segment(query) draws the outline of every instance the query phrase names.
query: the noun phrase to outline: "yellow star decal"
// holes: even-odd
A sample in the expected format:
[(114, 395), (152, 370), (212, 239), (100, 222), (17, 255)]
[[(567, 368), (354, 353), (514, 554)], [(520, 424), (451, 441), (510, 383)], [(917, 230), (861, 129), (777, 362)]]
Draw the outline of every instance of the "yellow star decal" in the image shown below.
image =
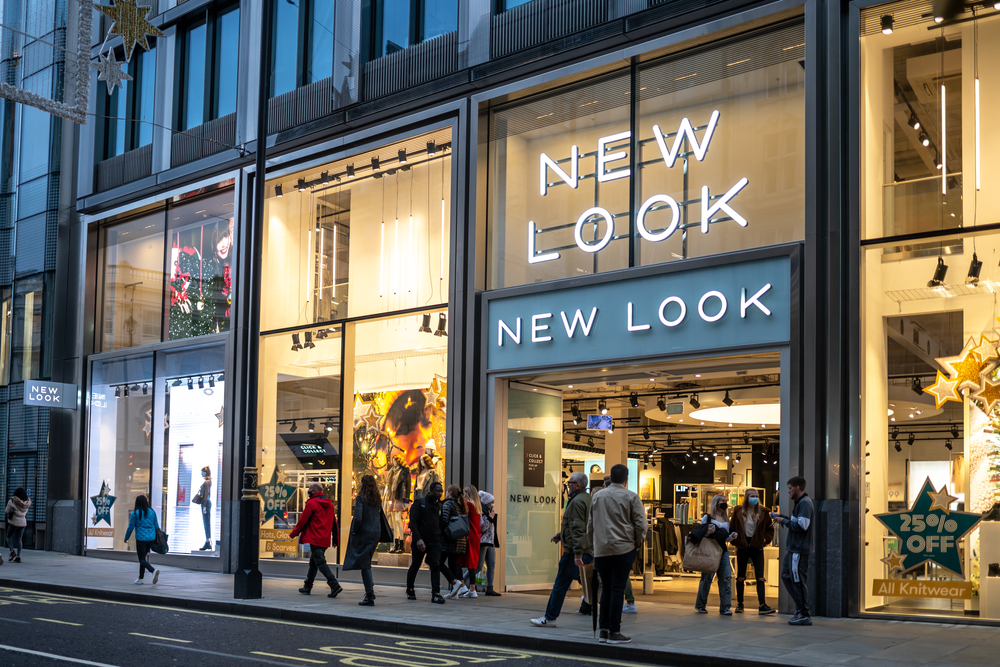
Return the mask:
[(373, 402), (368, 407), (368, 409), (364, 417), (364, 421), (369, 429), (378, 429), (378, 425), (380, 420), (380, 417)]
[(1000, 400), (1000, 383), (994, 383), (987, 377), (983, 378), (982, 387), (971, 395), (983, 401), (986, 414), (989, 414)]
[(983, 362), (974, 350), (978, 346), (971, 337), (960, 354), (952, 357), (944, 357), (935, 359), (948, 373), (951, 380), (958, 380), (957, 389), (978, 389), (980, 385), (980, 374), (990, 365)]
[(991, 339), (991, 334), (980, 334), (979, 342), (974, 351), (984, 363), (998, 359), (997, 342), (995, 339)]
[(898, 552), (890, 550), (885, 558), (879, 560), (888, 566), (890, 574), (893, 574), (904, 570), (903, 562), (904, 562), (906, 556), (901, 556)]
[(935, 493), (927, 492), (932, 501), (928, 512), (932, 512), (936, 509), (942, 509), (946, 514), (950, 513), (949, 507), (951, 503), (957, 501), (959, 498), (949, 495), (947, 490), (947, 486), (943, 485), (941, 490)]
[(288, 475), (284, 471), (279, 468), (276, 479), (278, 484), (285, 484), (287, 480)]
[(109, 34), (123, 36), (125, 52), (125, 60), (129, 61), (133, 50), (136, 44), (141, 45), (146, 52), (150, 49), (145, 35), (164, 36), (162, 32), (146, 20), (147, 14), (152, 10), (152, 6), (136, 6), (137, 0), (114, 0), (115, 4), (111, 6), (95, 5), (96, 8), (114, 21)]
[(924, 392), (932, 395), (935, 399), (936, 408), (940, 408), (946, 401), (962, 402), (962, 398), (957, 391), (958, 380), (949, 380), (938, 370), (936, 382), (932, 386), (924, 388)]

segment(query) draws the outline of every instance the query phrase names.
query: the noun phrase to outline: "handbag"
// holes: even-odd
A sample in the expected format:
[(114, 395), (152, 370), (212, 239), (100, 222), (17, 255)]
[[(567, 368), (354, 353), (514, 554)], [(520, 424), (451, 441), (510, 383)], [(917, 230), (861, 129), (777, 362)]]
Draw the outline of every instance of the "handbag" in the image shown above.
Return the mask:
[(455, 514), (450, 517), (444, 532), (447, 538), (456, 540), (468, 536), (470, 531), (469, 518), (467, 514)]
[(689, 534), (685, 539), (685, 551), (682, 562), (683, 569), (705, 573), (716, 573), (719, 569), (722, 553), (722, 547), (716, 540), (706, 536), (702, 538), (698, 544), (693, 543)]
[(158, 554), (166, 554), (169, 550), (168, 539), (168, 535), (159, 528), (156, 528), (155, 534), (156, 536), (151, 549)]
[(192, 499), (192, 504), (194, 504), (198, 505), (202, 504), (202, 496), (200, 492), (199, 491)]
[(383, 510), (380, 507), (380, 534), (379, 543), (386, 543), (395, 541), (394, 533)]

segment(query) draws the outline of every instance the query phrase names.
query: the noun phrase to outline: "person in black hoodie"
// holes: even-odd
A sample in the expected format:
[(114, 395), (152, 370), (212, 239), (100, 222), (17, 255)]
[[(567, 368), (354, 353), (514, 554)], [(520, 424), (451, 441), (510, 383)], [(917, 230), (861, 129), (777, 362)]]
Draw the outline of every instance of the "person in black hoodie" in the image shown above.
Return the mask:
[(444, 489), (440, 482), (434, 482), (429, 488), (428, 494), (415, 501), (410, 507), (409, 522), (412, 541), (412, 561), (407, 573), (406, 593), (408, 600), (416, 600), (414, 587), (417, 574), (425, 558), (431, 573), (432, 603), (444, 604), (445, 600), (440, 593), (441, 530), (440, 526), (441, 498)]

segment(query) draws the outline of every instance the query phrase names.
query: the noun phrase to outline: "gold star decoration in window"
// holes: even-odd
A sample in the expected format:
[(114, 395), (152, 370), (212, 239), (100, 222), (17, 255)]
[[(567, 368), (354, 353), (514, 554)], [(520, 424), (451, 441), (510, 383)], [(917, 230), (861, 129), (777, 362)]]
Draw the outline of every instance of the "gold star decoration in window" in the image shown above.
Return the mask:
[(982, 383), (982, 387), (973, 393), (972, 396), (982, 401), (984, 410), (987, 414), (991, 413), (994, 408), (1000, 401), (1000, 383), (994, 383), (988, 377), (984, 377)]
[(992, 364), (982, 361), (975, 351), (977, 344), (971, 337), (960, 354), (952, 357), (937, 358), (936, 361), (943, 366), (948, 373), (950, 379), (959, 381), (955, 388), (959, 390), (968, 388), (974, 390), (979, 389), (981, 381), (980, 377), (982, 372), (989, 368)]
[(123, 37), (125, 52), (125, 61), (129, 61), (135, 45), (139, 44), (146, 52), (150, 48), (146, 39), (146, 35), (164, 36), (164, 33), (147, 21), (146, 17), (151, 10), (152, 6), (137, 6), (137, 0), (114, 0), (115, 4), (111, 6), (95, 5), (97, 9), (114, 21), (114, 23), (109, 31), (109, 35), (119, 35)]
[(936, 408), (940, 408), (946, 401), (962, 402), (962, 398), (956, 388), (959, 380), (951, 380), (938, 371), (936, 381), (932, 386), (924, 388), (924, 392), (934, 396), (935, 400)]

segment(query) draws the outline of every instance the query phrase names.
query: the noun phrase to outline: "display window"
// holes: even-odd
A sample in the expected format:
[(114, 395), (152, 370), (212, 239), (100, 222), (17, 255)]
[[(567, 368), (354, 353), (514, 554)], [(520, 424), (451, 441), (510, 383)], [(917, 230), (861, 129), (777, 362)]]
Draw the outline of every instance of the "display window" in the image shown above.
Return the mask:
[(865, 490), (862, 501), (862, 611), (962, 618), (1000, 619), (1000, 514), (1000, 384), (996, 293), (1000, 280), (997, 268), (1000, 234), (975, 228), (997, 223), (1000, 210), (996, 156), (981, 149), (998, 141), (997, 129), (979, 121), (1000, 108), (1000, 73), (979, 63), (995, 62), (1000, 48), (1000, 15), (969, 6), (958, 17), (935, 23), (929, 1), (922, 16), (903, 2), (865, 9), (861, 20), (862, 144), (862, 290), (862, 424), (865, 447), (860, 467)]
[(233, 190), (224, 188), (216, 194), (206, 196), (201, 191), (177, 196), (161, 206), (126, 220), (105, 226), (99, 231), (98, 312), (100, 351), (109, 351), (229, 331), (232, 312), (235, 223)]
[(146, 495), (164, 531), (169, 534), (170, 553), (217, 556), (220, 547), (222, 490), (220, 472), (223, 468), (225, 413), (224, 345), (206, 346), (94, 362), (89, 397), (90, 431), (88, 461), (88, 510), (86, 548), (97, 550), (134, 550), (134, 536), (129, 543), (123, 542), (129, 515), (139, 494)]
[(488, 288), (493, 289), (666, 262), (804, 239), (805, 183), (805, 41), (803, 24), (795, 22), (771, 27), (642, 65), (634, 72), (616, 72), (491, 109), (489, 119), (488, 198)]

